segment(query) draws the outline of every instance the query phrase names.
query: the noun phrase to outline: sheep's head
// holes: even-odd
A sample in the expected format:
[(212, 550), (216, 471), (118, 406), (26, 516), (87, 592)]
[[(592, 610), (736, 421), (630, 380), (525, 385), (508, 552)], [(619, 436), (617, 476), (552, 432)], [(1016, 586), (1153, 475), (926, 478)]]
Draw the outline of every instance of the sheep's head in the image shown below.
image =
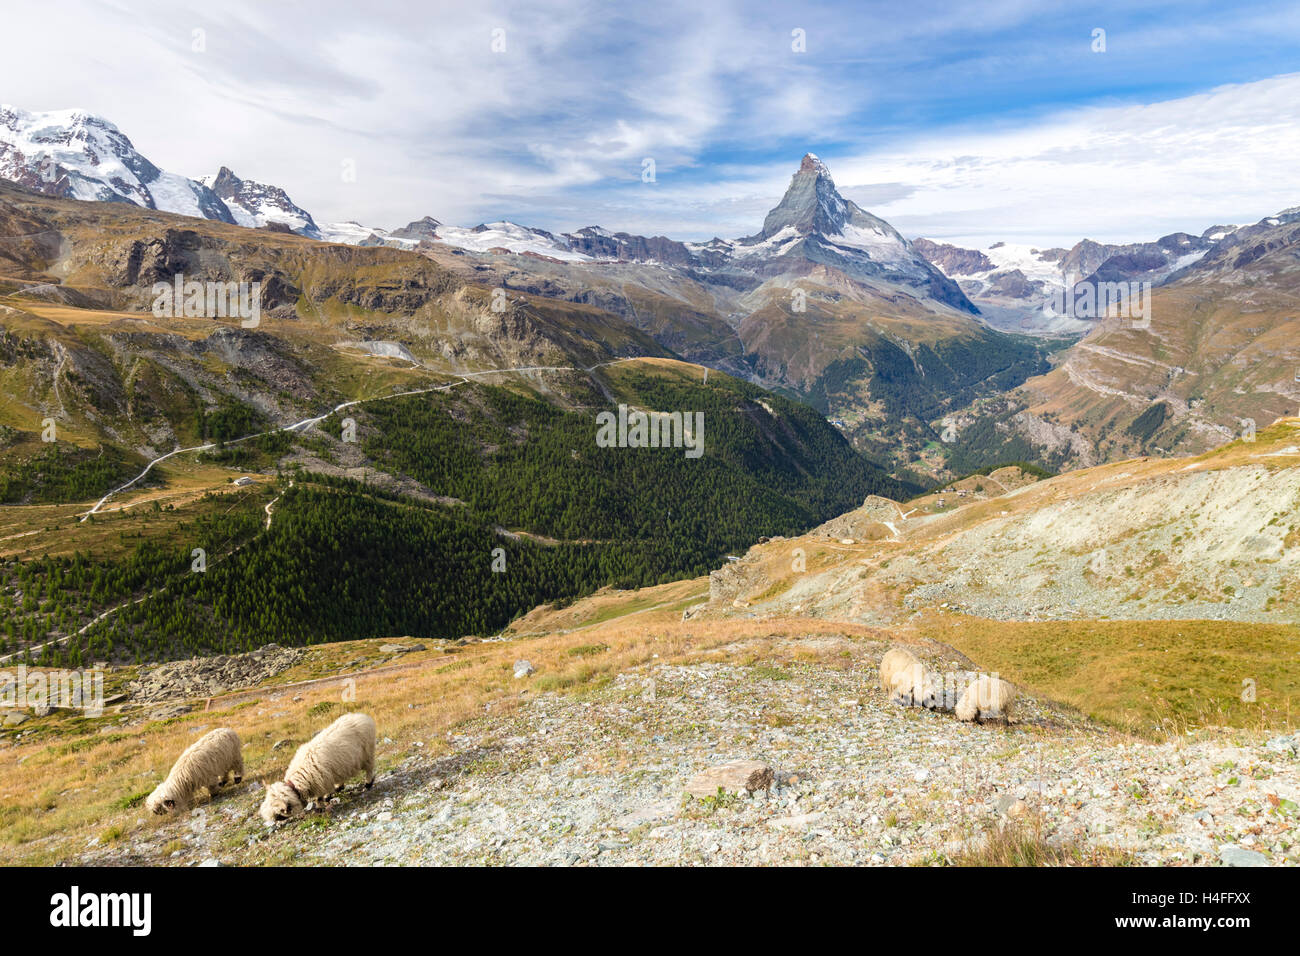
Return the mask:
[(267, 824), (285, 820), (303, 811), (304, 803), (296, 791), (283, 781), (279, 781), (268, 786), (267, 792), (259, 811), (261, 817)]
[(943, 689), (941, 684), (931, 672), (925, 671), (921, 686), (921, 696), (918, 704), (927, 709), (943, 709)]
[(145, 806), (148, 811), (156, 815), (164, 815), (174, 812), (177, 808), (177, 801), (159, 788), (149, 795), (145, 801)]

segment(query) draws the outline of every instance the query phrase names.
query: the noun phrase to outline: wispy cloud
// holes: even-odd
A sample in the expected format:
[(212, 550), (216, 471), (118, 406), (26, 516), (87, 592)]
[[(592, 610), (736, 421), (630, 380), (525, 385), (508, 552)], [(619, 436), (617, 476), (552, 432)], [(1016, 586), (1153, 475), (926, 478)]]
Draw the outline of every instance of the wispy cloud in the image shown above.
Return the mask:
[[(243, 176), (281, 185), (322, 221), (349, 218), (390, 226), (427, 214), (459, 224), (510, 217), (557, 230), (590, 224), (691, 238), (752, 233), (806, 149), (826, 157), (845, 192), (910, 233), (988, 241), (998, 238), (1141, 238), (1218, 219), (1247, 219), (1297, 202), (1296, 80), (1288, 76), (1300, 47), (1300, 7), (1275, 3), (1145, 0), (1078, 7), (1006, 0), (965, 7), (944, 2), (787, 4), (666, 0), (652, 4), (557, 0), (551, 3), (232, 2), (218, 10), (193, 0), (64, 0), (57, 15), (28, 4), (6, 12), (7, 33), (22, 37), (0, 62), (4, 98), (28, 109), (85, 108), (113, 119), (157, 164), (196, 177), (227, 164)], [(1092, 52), (1094, 28), (1106, 29), (1107, 53)], [(640, 181), (644, 158), (655, 160), (657, 182)], [(340, 177), (344, 161), (357, 171), (354, 183)]]

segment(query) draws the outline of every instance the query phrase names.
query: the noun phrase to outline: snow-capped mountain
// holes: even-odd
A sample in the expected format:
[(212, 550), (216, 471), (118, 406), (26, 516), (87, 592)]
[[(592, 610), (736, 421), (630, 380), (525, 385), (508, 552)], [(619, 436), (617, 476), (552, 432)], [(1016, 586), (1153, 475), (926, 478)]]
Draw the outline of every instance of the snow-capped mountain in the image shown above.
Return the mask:
[(576, 233), (564, 233), (563, 238), (573, 250), (593, 259), (604, 261), (622, 261), (656, 263), (683, 266), (706, 264), (704, 256), (690, 244), (675, 241), (662, 236), (647, 237), (621, 232), (615, 232), (595, 226), (578, 229)]
[(413, 240), (417, 242), (421, 240), (435, 241), (438, 237), (437, 229), (443, 225), (439, 221), (430, 216), (425, 216), (420, 219), (410, 222), (404, 227), (393, 230), (391, 234), (392, 238)]
[(467, 228), (442, 225), (437, 226), (437, 241), (469, 250), (485, 252), (496, 249), (503, 249), (515, 253), (549, 257), (563, 261), (584, 261), (592, 258), (571, 248), (568, 242), (544, 230), (522, 226), (508, 221), (500, 221)]
[(178, 174), (161, 170), (136, 150), (129, 139), (114, 125), (103, 118), (78, 110), (31, 112), (0, 104), (0, 177), (49, 195), (85, 200), (128, 202), (148, 208), (231, 223), (237, 221), (220, 197), (205, 185)]
[(223, 166), (216, 176), (205, 177), (201, 183), (222, 199), (238, 225), (255, 228), (264, 227), (271, 223), (281, 223), (294, 232), (315, 239), (323, 238), (322, 233), (310, 214), (292, 202), (286, 192), (281, 188), (239, 178), (228, 168)]
[(759, 232), (739, 239), (697, 243), (611, 231), (594, 225), (563, 235), (505, 220), (461, 228), (427, 216), (391, 230), (350, 221), (319, 224), (280, 187), (239, 178), (227, 167), (199, 182), (161, 169), (140, 153), (112, 122), (81, 110), (31, 112), (0, 105), (0, 177), (46, 194), (84, 200), (127, 202), (154, 209), (251, 227), (281, 227), (310, 238), (356, 245), (384, 245), (413, 251), (441, 244), (481, 255), (505, 253), (544, 258), (570, 264), (625, 262), (681, 269), (727, 284), (798, 277), (820, 267), (838, 271), (852, 281), (979, 314), (995, 325), (1080, 332), (1087, 324), (1052, 313), (1048, 304), (1071, 281), (1164, 281), (1192, 265), (1239, 230), (1232, 226), (1214, 226), (1198, 236), (1178, 232), (1153, 242), (1116, 245), (1083, 240), (1069, 249), (998, 243), (979, 251), (923, 239), (909, 241), (888, 223), (841, 196), (824, 161), (806, 153), (780, 202), (768, 213)]
[(117, 201), (256, 228), (277, 225), (314, 239), (358, 245), (385, 245), (414, 251), (424, 243), (442, 244), (481, 254), (506, 252), (567, 262), (632, 262), (719, 272), (738, 272), (767, 279), (823, 266), (837, 269), (855, 281), (904, 287), (904, 291), (974, 313), (978, 311), (954, 282), (935, 267), (889, 224), (840, 196), (825, 164), (810, 152), (804, 157), (780, 203), (768, 213), (759, 234), (730, 241), (715, 239), (707, 243), (683, 243), (661, 236), (647, 237), (590, 226), (562, 235), (504, 220), (467, 227), (447, 225), (429, 216), (390, 230), (345, 220), (321, 226), (280, 187), (240, 178), (227, 167), (199, 182), (158, 168), (135, 149), (128, 138), (109, 121), (80, 110), (36, 114), (5, 106), (0, 109), (0, 176), (41, 192), (83, 200)]
[(427, 243), (435, 243), (479, 253), (500, 252), (546, 257), (567, 262), (589, 261), (592, 257), (574, 250), (567, 240), (544, 230), (523, 226), (509, 221), (501, 221), (469, 227), (448, 226), (428, 215), (391, 230), (349, 222), (328, 224), (322, 231), (325, 238), (331, 241), (360, 245), (381, 245), (410, 250), (416, 249)]
[[(382, 244), (389, 234), (387, 230), (377, 227), (363, 225), (354, 220), (325, 223), (319, 227), (324, 241), (351, 245), (371, 245)], [(410, 248), (403, 244), (402, 248)]]
[(904, 286), (921, 295), (971, 313), (979, 312), (954, 281), (940, 271), (888, 223), (839, 195), (827, 166), (814, 153), (805, 155), (780, 203), (769, 212), (759, 233), (728, 244), (711, 243), (718, 252), (726, 250), (735, 266), (767, 276), (798, 270), (800, 262), (834, 267), (852, 278), (869, 284), (879, 281)]
[(1149, 243), (1106, 244), (1084, 239), (1070, 248), (1038, 248), (1027, 245), (999, 242), (979, 251), (925, 239), (914, 240), (913, 247), (954, 280), (994, 323), (1014, 315), (1022, 327), (1074, 332), (1088, 328), (1091, 322), (1055, 314), (1050, 304), (1070, 284), (1094, 282), (1149, 282), (1156, 286), (1199, 261), (1227, 237), (1237, 234), (1237, 226), (1212, 226), (1199, 236), (1183, 233), (1171, 234)]

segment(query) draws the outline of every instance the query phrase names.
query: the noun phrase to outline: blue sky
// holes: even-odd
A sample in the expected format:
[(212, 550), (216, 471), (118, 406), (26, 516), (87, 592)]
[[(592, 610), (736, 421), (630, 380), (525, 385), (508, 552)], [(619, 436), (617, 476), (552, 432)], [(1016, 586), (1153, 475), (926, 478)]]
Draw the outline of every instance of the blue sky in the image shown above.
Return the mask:
[[(590, 224), (686, 239), (755, 232), (806, 150), (823, 157), (843, 192), (905, 232), (980, 245), (1001, 239), (1041, 244), (1148, 239), (1178, 229), (1198, 232), (1217, 222), (1248, 222), (1300, 202), (1300, 4), (1179, 2), (1064, 4), (1034, 2), (930, 3), (555, 2), (551, 3), (223, 3), (62, 1), (6, 11), (6, 26), (23, 39), (0, 62), (0, 99), (33, 110), (82, 107), (112, 119), (156, 164), (197, 178), (227, 164), (241, 176), (281, 185), (320, 221), (351, 219), (388, 228), (425, 215), (462, 225), (505, 218), (558, 231)], [(655, 160), (655, 183), (641, 181), (646, 158)], [(1094, 52), (1093, 30), (1105, 30), (1105, 52)], [(794, 30), (803, 30), (805, 51), (793, 50)]]

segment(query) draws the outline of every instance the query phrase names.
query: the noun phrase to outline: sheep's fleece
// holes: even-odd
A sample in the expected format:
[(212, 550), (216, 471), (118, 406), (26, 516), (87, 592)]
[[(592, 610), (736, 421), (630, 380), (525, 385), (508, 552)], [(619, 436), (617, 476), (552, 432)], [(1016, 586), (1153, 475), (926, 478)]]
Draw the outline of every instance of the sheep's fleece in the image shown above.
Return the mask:
[(347, 780), (359, 773), (365, 773), (367, 789), (374, 783), (374, 758), (376, 739), (376, 725), (370, 715), (352, 712), (339, 718), (298, 749), (290, 763), (283, 780), (270, 785), (259, 812), (266, 823), (282, 820), (301, 812), (309, 801), (321, 799), (340, 789)]
[(881, 688), (893, 699), (909, 706), (923, 706), (929, 708), (936, 706), (938, 696), (934, 676), (915, 655), (903, 648), (892, 648), (882, 658), (879, 670)]
[(981, 676), (968, 687), (962, 695), (956, 707), (955, 715), (961, 721), (983, 720), (1001, 718), (1009, 721), (1013, 715), (1013, 703), (1016, 697), (1016, 690), (1009, 682), (993, 677)]
[(243, 773), (242, 745), (239, 737), (232, 729), (219, 728), (209, 732), (185, 750), (174, 764), (167, 778), (145, 800), (146, 809), (155, 814), (161, 814), (188, 809), (194, 794), (205, 787), (214, 794), (229, 774), (233, 774), (234, 782), (240, 783)]

